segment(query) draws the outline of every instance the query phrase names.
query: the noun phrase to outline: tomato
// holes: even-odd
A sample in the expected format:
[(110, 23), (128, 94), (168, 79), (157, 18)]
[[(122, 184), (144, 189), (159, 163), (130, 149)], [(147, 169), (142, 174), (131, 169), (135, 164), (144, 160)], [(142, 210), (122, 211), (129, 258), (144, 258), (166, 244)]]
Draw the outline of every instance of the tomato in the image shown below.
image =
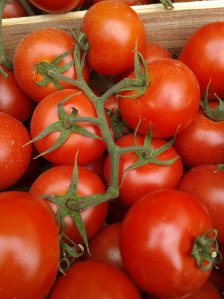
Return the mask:
[(28, 2), (29, 2), (36, 7), (46, 12), (51, 13), (63, 13), (71, 11), (78, 8), (86, 2), (88, 1), (84, 0), (62, 0), (58, 1), (52, 0), (28, 0)]
[(28, 15), (28, 14), (24, 8), (23, 7), (18, 0), (8, 0), (5, 5), (4, 10), (3, 8), (3, 13), (2, 17), (5, 18), (9, 18), (24, 17)]
[[(69, 99), (64, 102), (62, 106), (66, 113), (71, 116), (73, 109), (78, 110), (78, 116), (96, 117), (96, 112), (94, 106), (83, 92), (76, 89), (66, 89), (62, 90), (56, 91), (43, 99), (36, 107), (32, 115), (30, 129), (32, 138), (34, 138), (50, 125), (60, 120), (57, 108), (58, 103), (66, 97), (71, 96)], [(106, 146), (103, 140), (81, 134), (75, 131), (70, 133), (69, 137), (56, 149), (49, 153), (44, 155), (44, 158), (55, 165), (72, 164), (74, 163), (75, 155), (77, 153), (77, 162), (80, 166), (86, 164), (99, 158), (104, 151)], [(58, 140), (60, 133), (57, 128), (52, 132), (34, 143), (39, 153), (42, 153), (51, 147)], [(84, 122), (76, 123), (76, 124), (91, 133), (100, 137), (101, 136), (99, 128), (96, 125)], [(61, 125), (63, 128), (64, 132), (69, 132), (70, 128), (74, 125), (74, 120), (70, 121), (63, 119)]]
[(212, 270), (203, 271), (197, 266), (195, 258), (191, 254), (194, 240), (209, 231), (212, 227), (211, 217), (206, 207), (194, 197), (183, 192), (175, 190), (165, 189), (156, 191), (152, 192), (144, 196), (129, 209), (122, 222), (120, 233), (120, 249), (123, 263), (125, 268), (132, 279), (147, 292), (160, 298), (176, 298), (189, 295), (199, 289), (207, 280)]
[(140, 299), (140, 296), (135, 286), (123, 272), (117, 268), (107, 263), (101, 261), (93, 260), (88, 260), (75, 263), (69, 268), (65, 275), (61, 276), (57, 281), (54, 286), (51, 294), (50, 299), (68, 299), (72, 298), (81, 299), (127, 299)]
[(218, 290), (219, 290), (220, 294), (224, 295), (224, 283), (223, 285), (224, 277), (224, 273), (223, 273), (217, 269), (215, 267), (212, 271), (211, 275), (210, 275), (209, 279), (215, 286)]
[[(33, 183), (30, 188), (30, 193), (37, 195), (40, 197), (43, 195), (62, 195), (66, 193), (71, 182), (73, 166), (67, 166), (63, 165), (50, 168), (41, 174)], [(80, 212), (85, 228), (88, 239), (92, 238), (100, 229), (103, 225), (107, 214), (108, 208), (108, 204), (107, 202), (100, 205), (88, 208)], [(92, 172), (86, 169), (79, 167), (78, 172), (77, 195), (82, 196), (86, 196), (91, 194), (104, 193), (105, 189), (104, 184), (98, 176)], [(84, 243), (76, 227), (73, 223), (71, 218), (68, 214), (64, 219), (66, 224), (65, 233), (74, 243)], [(48, 202), (55, 212), (57, 210), (56, 206), (52, 202)]]
[[(141, 5), (149, 4), (153, 2), (154, 1), (148, 0), (118, 0), (130, 6)], [(94, 4), (101, 1), (106, 1), (104, 0), (93, 0), (92, 3), (93, 4)]]
[[(44, 76), (34, 67), (41, 62), (44, 62), (47, 67), (55, 70), (72, 62), (73, 58), (73, 53), (72, 49), (74, 48), (75, 42), (71, 35), (62, 30), (55, 28), (44, 28), (35, 30), (29, 33), (22, 39), (20, 41), (15, 50), (13, 61), (15, 78), (22, 89), (34, 100), (38, 102), (44, 97), (58, 89), (58, 88), (53, 81), (48, 82), (43, 86), (36, 85), (41, 83), (43, 79), (50, 80), (48, 75)], [(75, 79), (76, 75), (75, 66), (73, 65), (66, 70), (62, 72), (64, 76)], [(55, 64), (51, 64), (54, 59), (68, 51), (72, 51)], [(64, 82), (59, 82), (63, 88), (73, 87), (71, 84)], [(87, 80), (88, 76), (88, 71), (86, 66), (84, 66), (83, 73), (85, 79)]]
[(47, 205), (43, 201), (28, 193), (16, 191), (0, 192), (0, 223), (1, 227), (0, 234), (0, 245), (1, 265), (0, 278), (1, 284), (0, 293), (0, 297), (6, 299), (18, 298), (19, 299), (28, 299), (33, 298), (44, 299), (49, 293), (55, 281), (58, 268), (59, 254), (59, 247), (58, 230), (54, 215)]
[[(213, 284), (211, 282), (207, 281), (197, 292), (187, 297), (189, 299), (210, 299), (208, 298), (215, 299), (222, 299), (222, 298), (220, 294)], [(156, 299), (156, 298), (150, 295), (148, 295), (143, 299)], [(175, 299), (182, 299), (179, 297)]]
[(89, 49), (87, 55), (87, 62), (92, 69), (101, 74), (108, 75), (116, 75), (132, 69), (134, 64), (134, 52), (137, 43), (138, 52), (144, 53), (146, 46), (146, 34), (143, 22), (141, 20), (135, 11), (128, 5), (119, 1), (101, 1), (91, 6), (87, 11), (82, 20), (81, 28), (87, 37), (89, 45)]
[[(224, 121), (214, 121), (208, 118), (200, 109), (191, 123), (185, 130), (177, 134), (174, 144), (174, 146), (181, 158), (184, 164), (189, 167), (193, 167), (197, 165), (204, 164), (218, 164), (224, 162)], [(209, 105), (212, 106), (212, 104)]]
[(146, 52), (145, 50), (144, 58), (146, 63), (148, 63), (154, 60), (161, 58), (171, 58), (171, 55), (169, 51), (164, 47), (159, 44), (154, 42), (149, 42), (151, 43), (147, 43)]
[(0, 135), (0, 190), (3, 190), (15, 184), (23, 174), (28, 166), (30, 161), (32, 148), (31, 145), (23, 146), (30, 141), (30, 136), (25, 126), (19, 121), (15, 118), (6, 113), (0, 112), (0, 122), (1, 126)]
[(28, 119), (32, 112), (34, 107), (34, 103), (22, 90), (18, 85), (13, 72), (1, 66), (6, 74), (7, 74), (7, 78), (2, 78), (4, 77), (0, 75), (0, 111), (3, 112), (7, 113), (18, 119), (19, 121), (23, 122)]
[[(119, 201), (129, 207), (131, 206), (143, 196), (149, 192), (159, 189), (166, 188), (176, 188), (183, 174), (183, 168), (182, 163), (173, 147), (172, 146), (156, 157), (160, 161), (165, 161), (177, 158), (177, 160), (169, 165), (158, 165), (150, 161), (150, 155), (148, 156), (149, 160), (145, 159), (145, 163), (139, 167), (127, 170), (131, 166), (136, 163), (138, 158), (136, 154), (132, 152), (125, 153), (121, 155), (119, 162)], [(121, 147), (134, 146), (134, 134), (128, 134), (118, 139), (116, 144)], [(152, 149), (157, 149), (163, 146), (167, 143), (165, 140), (153, 138), (151, 144)], [(106, 182), (109, 182), (110, 172), (110, 161), (108, 156), (105, 161), (105, 167), (104, 169)], [(144, 137), (138, 134), (135, 139), (135, 145), (143, 145), (144, 141)], [(147, 156), (146, 152), (145, 156)]]
[[(125, 95), (130, 96), (130, 92), (123, 93), (124, 98), (119, 98), (119, 106), (121, 115), (125, 122), (133, 129), (135, 129), (139, 123), (138, 132), (145, 135), (151, 124), (152, 134), (153, 137), (164, 138), (172, 136), (179, 132), (183, 131), (191, 122), (194, 118), (199, 108), (200, 94), (198, 82), (195, 76), (191, 70), (181, 62), (169, 58), (165, 58), (155, 60), (147, 64), (147, 69), (150, 81), (145, 93), (136, 98), (125, 98)], [(132, 73), (131, 78), (134, 78), (134, 73)]]
[(217, 165), (209, 165), (205, 164), (196, 166), (187, 171), (181, 180), (178, 189), (188, 193), (198, 198), (208, 209), (211, 215), (214, 227), (218, 230), (218, 235), (217, 240), (224, 243), (224, 183), (224, 170), (217, 170)]
[(178, 59), (187, 65), (195, 74), (200, 84), (201, 94), (203, 94), (210, 80), (211, 80), (209, 95), (210, 100), (216, 99), (215, 93), (222, 99), (224, 96), (223, 84), (224, 68), (223, 57), (222, 53), (224, 52), (224, 39), (223, 34), (224, 26), (224, 22), (212, 22), (202, 26), (193, 33), (186, 42), (181, 51)]
[(90, 255), (87, 253), (85, 253), (84, 258), (86, 259), (88, 258), (100, 260), (111, 264), (116, 267), (117, 267), (122, 270), (124, 270), (120, 252), (119, 243), (119, 236), (121, 223), (114, 223), (104, 227), (91, 239), (89, 243), (89, 247)]

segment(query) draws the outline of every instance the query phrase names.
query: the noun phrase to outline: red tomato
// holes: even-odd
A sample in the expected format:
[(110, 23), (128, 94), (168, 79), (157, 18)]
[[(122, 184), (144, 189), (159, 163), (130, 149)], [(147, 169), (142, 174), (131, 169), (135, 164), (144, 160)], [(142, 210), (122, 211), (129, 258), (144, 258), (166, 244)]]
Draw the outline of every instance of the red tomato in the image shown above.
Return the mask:
[(2, 66), (1, 66), (7, 74), (7, 78), (2, 78), (4, 77), (0, 75), (0, 111), (3, 112), (7, 113), (18, 119), (19, 121), (23, 122), (30, 116), (32, 112), (34, 107), (34, 103), (22, 90), (18, 85), (15, 79), (14, 73), (12, 71), (8, 70)]
[(87, 252), (84, 256), (85, 259), (89, 258), (94, 259), (101, 260), (101, 261), (109, 263), (116, 267), (117, 267), (122, 270), (124, 270), (120, 252), (119, 243), (119, 236), (121, 223), (116, 223), (105, 226), (101, 229), (95, 237), (90, 240), (89, 245), (90, 256)]
[(59, 247), (58, 228), (53, 213), (43, 201), (28, 193), (15, 191), (0, 192), (0, 221), (1, 225), (0, 236), (0, 246), (1, 264), (0, 279), (1, 283), (0, 294), (0, 298), (9, 299), (15, 298), (28, 299), (34, 298), (42, 299), (46, 298), (50, 291), (56, 278), (58, 268), (59, 254)]
[(204, 164), (218, 164), (224, 162), (224, 121), (214, 121), (205, 116), (201, 109), (200, 109), (191, 123), (185, 130), (177, 134), (175, 141), (174, 146), (181, 158), (184, 164), (189, 167), (193, 167), (197, 165)]
[(87, 11), (83, 18), (81, 28), (87, 37), (89, 44), (89, 49), (87, 55), (87, 61), (92, 69), (99, 73), (107, 75), (116, 75), (132, 69), (134, 64), (134, 51), (137, 43), (138, 50), (140, 53), (144, 53), (146, 46), (146, 34), (143, 22), (141, 20), (135, 11), (129, 6), (119, 1), (102, 1), (91, 6)]
[(65, 275), (61, 276), (54, 285), (50, 299), (69, 299), (73, 298), (80, 299), (126, 299), (140, 299), (140, 296), (135, 286), (123, 272), (117, 268), (107, 263), (101, 261), (93, 260), (88, 260), (75, 263), (69, 268)]
[[(31, 186), (30, 191), (31, 193), (39, 196), (46, 195), (62, 195), (66, 193), (70, 184), (73, 170), (73, 166), (56, 166), (58, 167), (53, 167), (42, 173), (34, 182)], [(88, 239), (92, 238), (99, 230), (104, 223), (107, 214), (108, 208), (108, 203), (103, 203), (103, 204), (88, 208), (81, 211), (81, 215), (86, 231)], [(104, 185), (100, 178), (94, 173), (83, 168), (79, 167), (78, 172), (77, 195), (82, 196), (86, 196), (91, 194), (104, 193), (105, 189)], [(66, 224), (65, 233), (74, 243), (83, 243), (82, 239), (77, 229), (73, 223), (71, 218), (68, 214), (64, 219)], [(56, 211), (57, 209), (55, 205), (51, 202), (49, 202), (50, 206)]]
[[(187, 299), (222, 299), (221, 295), (216, 288), (211, 282), (207, 281), (200, 289), (193, 294), (187, 297)], [(156, 298), (150, 295), (148, 295), (143, 299), (156, 299)], [(182, 299), (179, 297), (175, 299)]]
[(23, 7), (18, 0), (9, 0), (11, 1), (7, 1), (3, 10), (3, 13), (2, 17), (5, 18), (9, 18), (24, 17), (28, 15), (28, 14), (24, 8)]
[(46, 12), (51, 13), (63, 13), (71, 11), (79, 7), (85, 3), (86, 2), (88, 1), (84, 0), (59, 0), (61, 1), (55, 0), (28, 0), (28, 2), (29, 2), (36, 7)]
[(209, 92), (209, 99), (216, 99), (215, 92), (220, 98), (224, 98), (223, 80), (224, 74), (223, 51), (224, 53), (224, 38), (223, 34), (224, 26), (224, 22), (213, 22), (208, 24), (204, 25), (198, 29), (192, 34), (183, 47), (181, 51), (179, 56), (179, 60), (186, 64), (195, 74), (200, 84), (201, 94), (203, 94), (210, 80), (211, 82)]
[(161, 58), (171, 58), (171, 55), (169, 51), (164, 47), (159, 44), (154, 42), (151, 42), (147, 44), (146, 50), (144, 56), (145, 62), (148, 63), (154, 60)]
[[(43, 62), (51, 69), (56, 69), (69, 63), (73, 60), (73, 50), (75, 43), (75, 41), (69, 34), (62, 30), (54, 28), (46, 28), (44, 29), (37, 29), (27, 34), (20, 42), (15, 50), (13, 61), (14, 67), (14, 73), (17, 81), (21, 88), (33, 99), (38, 102), (44, 97), (58, 89), (52, 81), (43, 86), (36, 85), (38, 84), (45, 78), (35, 67), (38, 63)], [(76, 75), (75, 66), (73, 65), (62, 73), (64, 76), (75, 79)], [(72, 51), (61, 60), (62, 61), (56, 63), (56, 65), (50, 65), (55, 58), (68, 51)], [(63, 88), (68, 88), (73, 86), (71, 84), (64, 82), (59, 82)], [(85, 79), (88, 79), (88, 71), (85, 65), (83, 73)], [(48, 75), (46, 79), (49, 79)]]
[[(121, 98), (119, 100), (119, 106), (121, 115), (126, 123), (132, 128), (135, 129), (141, 120), (138, 130), (139, 133), (146, 134), (151, 124), (152, 132), (152, 137), (163, 138), (172, 136), (179, 132), (183, 131), (191, 122), (198, 111), (200, 98), (199, 86), (196, 78), (192, 71), (186, 66), (182, 62), (167, 58), (155, 60), (147, 64), (147, 69), (150, 82), (144, 94), (139, 97), (131, 99)], [(127, 92), (122, 95), (130, 95), (131, 92)], [(132, 73), (131, 78), (134, 78), (134, 73)]]
[[(132, 152), (122, 154), (119, 161), (119, 201), (130, 207), (144, 195), (155, 190), (165, 188), (176, 188), (178, 185), (183, 174), (183, 168), (182, 163), (173, 147), (172, 146), (156, 157), (160, 161), (166, 161), (177, 157), (176, 161), (169, 165), (158, 165), (145, 159), (145, 164), (139, 167), (125, 171), (136, 162), (138, 158), (136, 154)], [(128, 134), (117, 140), (116, 144), (121, 147), (134, 146), (134, 134)], [(153, 138), (150, 146), (154, 149), (164, 146), (167, 142), (165, 140)], [(109, 182), (110, 172), (110, 161), (108, 156), (105, 161), (105, 166), (104, 170), (106, 182)], [(144, 137), (138, 134), (135, 139), (135, 145), (143, 145), (144, 141)]]
[[(30, 129), (32, 138), (34, 138), (50, 125), (60, 120), (59, 119), (57, 107), (59, 102), (67, 96), (71, 96), (72, 97), (63, 103), (63, 108), (69, 116), (74, 108), (78, 110), (78, 116), (96, 117), (96, 112), (92, 103), (84, 93), (75, 89), (65, 89), (54, 92), (43, 99), (38, 103), (32, 115)], [(72, 164), (74, 163), (76, 153), (78, 152), (77, 158), (77, 162), (80, 166), (86, 164), (99, 158), (104, 151), (106, 146), (103, 140), (83, 135), (80, 133), (72, 132), (62, 145), (53, 151), (45, 155), (44, 158), (55, 165)], [(42, 153), (52, 146), (58, 140), (60, 133), (56, 128), (55, 131), (49, 134), (38, 141), (34, 142), (39, 153)], [(101, 136), (99, 128), (96, 125), (83, 122), (81, 123), (77, 123), (79, 126), (100, 137)], [(64, 120), (61, 125), (67, 132), (74, 124), (73, 120), (69, 124)]]
[(30, 137), (28, 132), (25, 126), (19, 121), (15, 118), (6, 113), (0, 112), (0, 122), (1, 126), (0, 135), (0, 190), (3, 190), (11, 186), (16, 183), (23, 174), (27, 168), (30, 161), (32, 148), (31, 145), (23, 146), (30, 141)]
[(178, 189), (183, 191), (194, 196), (200, 200), (208, 209), (211, 215), (214, 227), (218, 230), (218, 234), (217, 241), (224, 243), (224, 182), (224, 170), (217, 170), (217, 165), (198, 165), (188, 170), (181, 180)]
[(174, 190), (164, 189), (149, 193), (143, 197), (130, 208), (122, 222), (120, 234), (120, 250), (124, 266), (130, 276), (135, 282), (147, 292), (160, 298), (176, 298), (189, 295), (199, 289), (207, 280), (212, 270), (202, 271), (197, 265), (195, 259), (191, 254), (194, 240), (209, 231), (212, 227), (211, 217), (205, 206), (194, 197), (180, 191)]
[(218, 290), (219, 290), (220, 294), (224, 295), (224, 273), (223, 273), (217, 269), (215, 267), (212, 271), (211, 275), (210, 275), (209, 279), (215, 286)]
[[(118, 0), (130, 6), (141, 5), (149, 4), (153, 2), (152, 0)], [(92, 3), (93, 4), (94, 4), (101, 1), (106, 1), (104, 0), (93, 0)]]

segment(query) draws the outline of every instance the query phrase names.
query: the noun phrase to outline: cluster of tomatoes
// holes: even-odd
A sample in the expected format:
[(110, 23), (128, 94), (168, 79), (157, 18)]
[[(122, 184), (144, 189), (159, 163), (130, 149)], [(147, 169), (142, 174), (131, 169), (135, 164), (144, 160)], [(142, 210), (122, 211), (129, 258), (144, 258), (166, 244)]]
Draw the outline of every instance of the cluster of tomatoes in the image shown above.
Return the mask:
[[(0, 298), (34, 299), (96, 299), (152, 299), (156, 298), (173, 299), (221, 299), (224, 288), (222, 253), (224, 249), (224, 113), (223, 103), (224, 93), (223, 82), (224, 22), (216, 22), (205, 25), (193, 33), (182, 49), (177, 59), (172, 58), (167, 49), (148, 41), (144, 25), (134, 10), (128, 4), (108, 0), (93, 4), (85, 13), (79, 34), (69, 33), (56, 28), (39, 29), (27, 34), (19, 43), (13, 56), (13, 71), (1, 65), (0, 72), (0, 231)], [(70, 1), (68, 10), (77, 5), (77, 1)], [(29, 1), (33, 4), (39, 3), (48, 1)], [(58, 5), (64, 1), (53, 1)]]

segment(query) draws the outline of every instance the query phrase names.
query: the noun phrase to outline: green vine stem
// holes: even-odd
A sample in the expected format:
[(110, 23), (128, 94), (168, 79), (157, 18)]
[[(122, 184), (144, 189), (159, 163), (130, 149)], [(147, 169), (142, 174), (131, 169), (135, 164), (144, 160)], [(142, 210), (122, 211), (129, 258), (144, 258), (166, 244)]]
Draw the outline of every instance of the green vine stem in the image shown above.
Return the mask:
[[(6, 4), (7, 0), (1, 0), (0, 3), (0, 65), (2, 65), (6, 67), (7, 69), (11, 70), (13, 66), (11, 60), (7, 57), (4, 46), (2, 36), (2, 21), (3, 11)], [(2, 66), (0, 72), (3, 76), (6, 76), (6, 74), (3, 69)]]
[(30, 6), (26, 0), (19, 0), (20, 4), (21, 4), (28, 14), (30, 16), (34, 16), (36, 14), (32, 7)]

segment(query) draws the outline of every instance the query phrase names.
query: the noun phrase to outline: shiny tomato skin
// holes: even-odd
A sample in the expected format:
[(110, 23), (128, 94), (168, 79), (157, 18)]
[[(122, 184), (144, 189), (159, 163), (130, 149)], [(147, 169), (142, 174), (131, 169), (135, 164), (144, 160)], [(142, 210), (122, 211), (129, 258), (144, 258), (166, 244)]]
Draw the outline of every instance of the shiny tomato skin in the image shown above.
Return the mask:
[(189, 126), (183, 131), (177, 134), (174, 144), (174, 148), (176, 149), (182, 160), (184, 164), (188, 167), (193, 167), (202, 164), (218, 164), (224, 162), (224, 121), (214, 121), (205, 116), (200, 108), (195, 117)]
[(71, 11), (79, 7), (87, 1), (83, 0), (62, 0), (58, 1), (52, 0), (28, 0), (31, 4), (40, 9), (46, 12), (51, 13), (63, 13)]
[(198, 198), (207, 208), (211, 215), (214, 227), (218, 231), (218, 235), (217, 240), (222, 243), (224, 243), (224, 183), (224, 170), (217, 170), (217, 165), (211, 165), (205, 164), (196, 166), (188, 170), (182, 178), (178, 187), (178, 189)]
[(3, 10), (3, 13), (2, 17), (5, 18), (11, 18), (24, 17), (28, 15), (28, 14), (24, 8), (23, 7), (18, 0), (10, 0), (12, 1), (7, 1)]
[[(130, 96), (130, 91), (123, 94), (124, 98), (119, 98), (119, 106), (121, 115), (126, 123), (133, 129), (135, 129), (139, 123), (138, 132), (145, 135), (151, 125), (152, 137), (163, 138), (170, 137), (184, 130), (191, 122), (198, 111), (200, 98), (200, 92), (198, 82), (195, 76), (191, 70), (181, 62), (170, 58), (164, 58), (152, 61), (146, 65), (150, 82), (144, 94), (136, 98), (130, 99), (125, 97), (126, 94)], [(134, 72), (129, 77), (134, 78)]]
[(209, 99), (212, 100), (216, 99), (215, 92), (220, 98), (224, 97), (223, 85), (224, 67), (223, 59), (224, 45), (224, 39), (223, 34), (224, 26), (224, 22), (212, 22), (202, 26), (193, 33), (186, 42), (181, 51), (178, 59), (187, 65), (195, 74), (198, 80), (200, 85), (201, 93), (203, 95), (208, 84), (211, 79), (211, 83), (209, 87)]
[(7, 113), (18, 119), (19, 121), (23, 122), (28, 119), (28, 118), (31, 114), (34, 108), (34, 103), (22, 90), (19, 86), (16, 80), (13, 72), (1, 66), (8, 76), (5, 78), (2, 77), (4, 76), (0, 76), (0, 111), (3, 112)]
[(45, 203), (27, 192), (10, 191), (0, 193), (0, 219), (1, 224), (0, 237), (1, 268), (0, 275), (1, 286), (0, 291), (0, 298), (9, 299), (15, 298), (20, 299), (45, 299), (49, 293), (55, 281), (58, 269), (59, 253), (59, 245), (58, 230), (55, 218), (53, 213)]
[(144, 56), (145, 62), (148, 63), (154, 60), (162, 58), (171, 58), (171, 56), (170, 52), (166, 48), (159, 44), (154, 42), (149, 42), (148, 44), (147, 42), (146, 50)]
[[(183, 173), (183, 167), (182, 163), (173, 147), (171, 147), (156, 157), (160, 161), (165, 161), (176, 158), (176, 161), (169, 165), (157, 165), (149, 162), (137, 168), (128, 170), (125, 174), (125, 170), (137, 161), (137, 157), (135, 153), (131, 152), (122, 154), (119, 161), (119, 194), (118, 201), (128, 207), (132, 206), (137, 201), (144, 195), (155, 190), (166, 188), (176, 188), (181, 180)], [(134, 146), (134, 134), (128, 134), (123, 136), (116, 141), (116, 144), (121, 147)], [(154, 138), (152, 138), (151, 145), (154, 150), (166, 144), (165, 140)], [(110, 171), (109, 156), (106, 157), (104, 169), (106, 183), (109, 182)], [(143, 145), (144, 141), (144, 137), (138, 134), (135, 139), (135, 145)]]
[(164, 189), (149, 193), (143, 197), (130, 208), (122, 222), (120, 234), (120, 246), (121, 254), (124, 266), (130, 276), (135, 282), (147, 292), (160, 298), (176, 298), (189, 295), (199, 289), (207, 280), (212, 270), (202, 271), (197, 267), (195, 260), (191, 255), (192, 246), (195, 238), (202, 235), (213, 227), (210, 215), (205, 206), (194, 197), (180, 191), (174, 190)]
[[(52, 82), (44, 86), (38, 86), (35, 82), (40, 82), (44, 77), (34, 70), (35, 65), (43, 61), (49, 63), (58, 56), (74, 48), (75, 42), (71, 35), (62, 30), (55, 28), (44, 28), (35, 30), (29, 33), (20, 41), (15, 50), (13, 61), (15, 78), (22, 89), (34, 100), (38, 102), (44, 97), (58, 89)], [(66, 71), (62, 73), (64, 75), (75, 80), (76, 76), (75, 66), (73, 65)], [(65, 65), (73, 60), (73, 51), (61, 60), (60, 65)], [(69, 88), (73, 87), (70, 83), (60, 82), (63, 88)], [(84, 77), (87, 81), (88, 75), (88, 70), (86, 65), (83, 70)]]
[(69, 299), (73, 298), (80, 299), (126, 299), (139, 299), (141, 298), (137, 289), (134, 285), (129, 279), (122, 271), (115, 267), (107, 263), (101, 261), (93, 260), (87, 260), (74, 263), (68, 270), (65, 275), (60, 277), (56, 282), (54, 286), (51, 294), (50, 299)]
[(81, 28), (87, 37), (89, 44), (89, 49), (87, 55), (87, 62), (92, 69), (101, 74), (108, 75), (116, 75), (127, 71), (133, 68), (134, 62), (134, 51), (137, 43), (138, 51), (143, 54), (146, 47), (146, 32), (142, 21), (133, 9), (126, 4), (119, 1), (101, 1), (91, 6), (83, 17)]
[[(73, 96), (63, 103), (63, 107), (67, 113), (71, 113), (73, 108), (78, 109), (78, 116), (83, 116), (96, 117), (96, 112), (93, 105), (84, 93), (75, 89), (65, 89), (63, 90), (56, 91), (43, 99), (36, 107), (32, 115), (30, 129), (32, 139), (33, 138), (42, 132), (47, 127), (51, 124), (59, 120), (58, 116), (57, 107), (58, 103), (67, 96)], [(71, 133), (68, 139), (59, 147), (53, 151), (43, 156), (47, 160), (55, 165), (70, 165), (74, 163), (75, 156), (78, 150), (77, 162), (80, 166), (86, 164), (99, 158), (105, 150), (105, 144), (103, 140), (98, 139), (80, 134), (76, 133)], [(39, 153), (42, 153), (54, 144), (58, 138), (60, 133), (56, 131), (49, 134), (38, 141), (34, 142)], [(99, 128), (95, 124), (80, 123), (80, 126), (101, 137)]]
[[(62, 195), (66, 193), (70, 184), (73, 170), (73, 166), (67, 165), (53, 167), (42, 173), (33, 183), (30, 188), (30, 193), (34, 194), (40, 197), (43, 195)], [(81, 215), (85, 228), (87, 234), (87, 238), (90, 239), (100, 230), (104, 223), (107, 214), (108, 208), (108, 204), (107, 202), (100, 205), (84, 209), (81, 213)], [(105, 189), (104, 184), (98, 176), (92, 172), (81, 167), (78, 167), (78, 175), (77, 194), (80, 196), (86, 196), (91, 194), (104, 193)], [(64, 219), (66, 224), (65, 233), (70, 239), (76, 243), (83, 243), (82, 239), (77, 229), (74, 225), (70, 216), (67, 215)], [(55, 212), (57, 210), (56, 206), (52, 202), (48, 202)]]
[[(118, 0), (130, 6), (139, 5), (143, 5), (152, 3), (152, 1), (150, 0)], [(106, 1), (108, 0), (93, 0), (92, 3), (93, 4), (98, 3), (96, 2)]]
[(4, 190), (14, 184), (19, 180), (26, 170), (30, 161), (32, 148), (31, 145), (23, 146), (30, 141), (30, 136), (28, 131), (24, 125), (20, 121), (8, 114), (0, 112), (0, 122), (1, 126), (0, 135), (0, 190)]

